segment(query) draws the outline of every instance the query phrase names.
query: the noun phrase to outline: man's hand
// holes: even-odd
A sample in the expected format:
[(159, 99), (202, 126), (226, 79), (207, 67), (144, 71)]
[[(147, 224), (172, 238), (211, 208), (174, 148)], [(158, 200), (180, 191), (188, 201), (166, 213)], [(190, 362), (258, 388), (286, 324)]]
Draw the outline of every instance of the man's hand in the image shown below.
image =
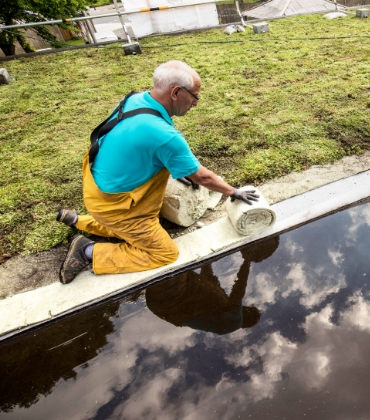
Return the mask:
[(243, 201), (249, 205), (252, 205), (252, 201), (258, 201), (259, 195), (255, 194), (254, 194), (256, 190), (245, 191), (240, 189), (234, 189), (234, 193), (230, 196), (232, 202), (235, 200), (239, 200)]
[(177, 180), (185, 185), (190, 186), (195, 190), (199, 189), (199, 184), (197, 184), (191, 180), (191, 179), (187, 177), (182, 177), (184, 178), (178, 178)]

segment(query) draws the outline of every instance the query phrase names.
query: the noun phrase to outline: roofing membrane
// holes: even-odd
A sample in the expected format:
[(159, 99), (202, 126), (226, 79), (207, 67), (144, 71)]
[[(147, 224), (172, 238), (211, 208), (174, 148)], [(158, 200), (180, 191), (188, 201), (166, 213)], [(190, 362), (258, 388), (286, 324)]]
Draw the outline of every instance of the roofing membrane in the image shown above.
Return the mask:
[(261, 19), (265, 19), (302, 14), (306, 14), (322, 12), (330, 12), (337, 11), (337, 6), (332, 2), (325, 0), (271, 0), (262, 5), (246, 11), (242, 13), (245, 16)]

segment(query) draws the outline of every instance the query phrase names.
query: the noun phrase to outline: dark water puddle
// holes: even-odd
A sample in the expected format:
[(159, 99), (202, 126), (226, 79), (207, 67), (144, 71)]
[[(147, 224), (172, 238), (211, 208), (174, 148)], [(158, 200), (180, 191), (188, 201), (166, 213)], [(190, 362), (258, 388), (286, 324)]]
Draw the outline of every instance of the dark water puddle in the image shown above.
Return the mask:
[(100, 419), (287, 419), (354, 420), (370, 418), (370, 358), (370, 204), (365, 204), (333, 215), (277, 237), (268, 239), (201, 267), (155, 284), (146, 289), (87, 310), (4, 343), (0, 347), (0, 419), (58, 419), (63, 420)]

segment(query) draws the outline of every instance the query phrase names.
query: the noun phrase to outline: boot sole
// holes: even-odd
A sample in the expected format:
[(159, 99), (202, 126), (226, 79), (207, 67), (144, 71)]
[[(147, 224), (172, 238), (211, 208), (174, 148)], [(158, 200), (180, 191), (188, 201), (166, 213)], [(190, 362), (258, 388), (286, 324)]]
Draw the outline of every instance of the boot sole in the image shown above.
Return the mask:
[[(76, 251), (77, 245), (81, 236), (77, 236), (71, 241), (67, 254), (61, 266), (59, 273), (59, 279), (62, 284), (68, 284), (73, 281), (75, 277), (69, 281), (66, 281), (64, 277), (63, 276), (66, 264), (72, 254)], [(76, 274), (77, 275), (82, 269), (88, 265), (90, 263), (86, 263)]]
[(74, 228), (76, 228), (76, 225), (77, 221), (74, 224), (72, 220), (73, 219), (74, 219), (70, 214), (70, 212), (73, 212), (77, 217), (77, 219), (80, 214), (77, 211), (73, 210), (64, 209), (60, 209), (56, 217), (56, 221), (63, 223), (67, 226)]
[(62, 222), (64, 222), (64, 218), (66, 214), (66, 212), (62, 209), (60, 210), (59, 211), (57, 215), (56, 220), (56, 221), (64, 223)]

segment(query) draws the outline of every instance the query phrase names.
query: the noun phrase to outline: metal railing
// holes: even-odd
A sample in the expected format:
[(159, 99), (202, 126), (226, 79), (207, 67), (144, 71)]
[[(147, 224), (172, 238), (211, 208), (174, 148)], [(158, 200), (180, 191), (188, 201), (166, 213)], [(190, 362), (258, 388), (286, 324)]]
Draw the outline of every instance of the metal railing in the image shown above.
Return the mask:
[[(97, 15), (88, 15), (84, 12), (84, 16), (59, 19), (30, 22), (26, 22), (9, 25), (0, 26), (0, 30), (16, 29), (33, 27), (43, 25), (56, 25), (65, 23), (82, 22), (86, 22), (86, 24), (95, 19), (114, 17), (118, 16), (128, 42), (131, 43), (131, 38), (126, 27), (123, 17), (128, 15), (140, 13), (151, 12), (208, 4), (216, 4), (218, 15), (222, 20), (222, 11), (227, 9), (229, 18), (225, 19), (222, 23), (235, 23), (239, 18), (243, 26), (249, 26), (244, 22), (246, 21), (241, 12), (243, 11), (257, 6), (257, 3), (248, 3), (240, 5), (238, 0), (234, 0), (234, 4), (222, 4), (224, 0), (211, 0), (199, 1), (196, 3), (190, 3), (174, 5), (165, 5), (149, 8), (150, 7), (140, 8), (130, 10), (120, 11), (117, 4), (117, 0), (113, 0), (116, 12)], [(370, 0), (339, 0), (341, 5), (349, 7), (354, 7), (362, 5), (370, 5)], [(88, 27), (93, 43), (97, 43), (94, 35), (94, 31), (89, 28), (90, 24)], [(336, 4), (336, 0), (332, 1)], [(231, 14), (231, 7), (233, 11)]]
[[(178, 8), (207, 4), (212, 4), (223, 3), (223, 0), (209, 0), (205, 1), (200, 1), (196, 3), (190, 3), (175, 5), (166, 5), (150, 8), (141, 8), (120, 12), (117, 6), (117, 12), (99, 15), (94, 15), (51, 20), (23, 23), (19, 23), (12, 25), (0, 26), (0, 30), (7, 29), (29, 27), (43, 25), (54, 25), (73, 22), (89, 20), (117, 16), (121, 17), (127, 15), (140, 13), (153, 11), (157, 11)], [(362, 5), (370, 4), (370, 0), (342, 0), (340, 3), (348, 7), (355, 7), (354, 3), (357, 3), (356, 6)], [(236, 14), (240, 16), (240, 8), (238, 0), (235, 1), (233, 6), (236, 8)], [(113, 0), (115, 4), (115, 6), (117, 1)]]
[[(48, 20), (32, 22), (25, 22), (8, 25), (0, 26), (0, 30), (27, 28), (44, 25), (56, 25), (66, 23), (74, 23), (85, 22), (91, 39), (93, 43), (97, 43), (97, 41), (93, 30), (91, 29), (89, 21), (97, 19), (118, 16), (128, 43), (132, 43), (128, 30), (123, 19), (123, 16), (140, 13), (151, 12), (165, 10), (188, 7), (192, 6), (210, 4), (222, 3), (224, 0), (211, 0), (199, 1), (196, 3), (190, 3), (175, 5), (165, 5), (154, 7), (139, 8), (130, 10), (120, 11), (117, 4), (117, 0), (113, 0), (116, 11), (117, 12), (98, 15), (86, 15), (86, 12), (83, 12), (84, 16), (59, 19)], [(239, 0), (234, 0), (236, 5)], [(242, 24), (243, 20), (241, 16)]]

